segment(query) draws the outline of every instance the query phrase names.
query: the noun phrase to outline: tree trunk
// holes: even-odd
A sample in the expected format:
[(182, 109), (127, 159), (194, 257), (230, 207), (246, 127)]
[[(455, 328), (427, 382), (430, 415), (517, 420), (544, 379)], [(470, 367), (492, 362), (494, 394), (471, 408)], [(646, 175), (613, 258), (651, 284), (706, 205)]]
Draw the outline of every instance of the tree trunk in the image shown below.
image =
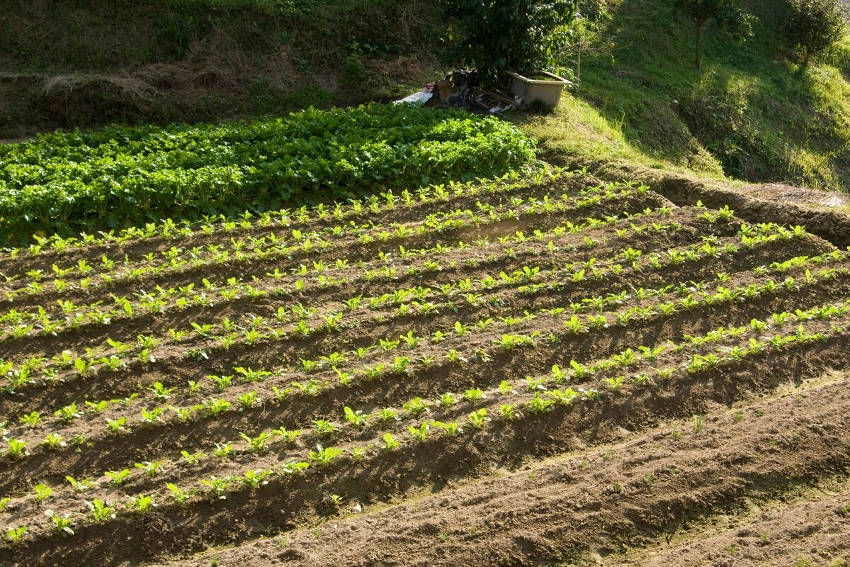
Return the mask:
[(698, 70), (701, 65), (701, 43), (703, 24), (702, 22), (696, 22), (696, 36), (695, 59), (695, 65)]
[(581, 51), (582, 43), (580, 42), (578, 43), (577, 62), (577, 81), (580, 85), (581, 79)]

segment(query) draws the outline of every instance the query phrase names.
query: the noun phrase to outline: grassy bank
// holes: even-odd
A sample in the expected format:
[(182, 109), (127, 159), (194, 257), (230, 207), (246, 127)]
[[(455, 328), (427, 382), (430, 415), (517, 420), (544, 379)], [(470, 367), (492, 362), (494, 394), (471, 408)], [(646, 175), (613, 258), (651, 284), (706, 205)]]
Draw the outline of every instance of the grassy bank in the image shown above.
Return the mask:
[(421, 1), (352, 0), (183, 0), (32, 2), (10, 0), (11, 6), (0, 14), (0, 139), (16, 138), (55, 128), (93, 127), (113, 122), (130, 123), (208, 121), (247, 116), (278, 115), (310, 106), (352, 105), (368, 101), (393, 99), (433, 76), (437, 65), (427, 49), (435, 20), (432, 10)]
[[(681, 168), (713, 176), (723, 175), (753, 181), (782, 181), (833, 189), (850, 187), (850, 40), (846, 40), (831, 53), (805, 68), (790, 61), (777, 33), (782, 23), (775, 3), (757, 0), (745, 2), (745, 8), (756, 17), (751, 37), (743, 39), (712, 25), (705, 31), (703, 68), (693, 66), (694, 32), (692, 26), (663, 0), (612, 0), (596, 22), (597, 30), (585, 44), (580, 87), (564, 101), (554, 115), (527, 120), (527, 130), (538, 137), (551, 156), (585, 154), (590, 158), (609, 158), (636, 161), (650, 165)], [(576, 53), (563, 62), (575, 69)]]

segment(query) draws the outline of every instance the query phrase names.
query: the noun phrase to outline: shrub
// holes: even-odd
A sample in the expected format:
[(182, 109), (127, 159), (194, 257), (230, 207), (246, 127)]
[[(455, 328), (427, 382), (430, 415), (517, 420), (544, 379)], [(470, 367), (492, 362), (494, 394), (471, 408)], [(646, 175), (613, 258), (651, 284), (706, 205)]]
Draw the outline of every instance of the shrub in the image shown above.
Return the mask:
[(448, 38), (450, 45), (446, 54), (448, 60), (455, 64), (474, 66), (484, 83), (497, 83), (505, 70), (516, 70), (522, 72), (531, 72), (548, 65), (548, 55), (553, 49), (553, 42), (566, 39), (566, 34), (555, 35), (556, 28), (569, 23), (575, 13), (575, 2), (571, 0), (504, 0), (483, 2), (479, 0), (438, 0), (443, 14), (453, 24)]
[(787, 6), (788, 12), (783, 30), (786, 38), (801, 55), (802, 63), (806, 66), (812, 57), (825, 51), (843, 37), (847, 29), (845, 11), (839, 0), (788, 0)]

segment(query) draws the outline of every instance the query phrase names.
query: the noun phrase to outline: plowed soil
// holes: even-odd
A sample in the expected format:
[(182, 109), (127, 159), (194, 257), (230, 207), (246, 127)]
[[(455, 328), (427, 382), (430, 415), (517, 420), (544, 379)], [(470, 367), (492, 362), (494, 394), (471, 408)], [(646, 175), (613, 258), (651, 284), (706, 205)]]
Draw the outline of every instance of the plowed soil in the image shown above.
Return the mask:
[(604, 184), (582, 174), (558, 173), (533, 181), (457, 186), (331, 208), (198, 226), (151, 227), (147, 233), (72, 243), (51, 242), (0, 256), (2, 307), (0, 326), (2, 454), (0, 458), (0, 564), (17, 565), (763, 565), (845, 565), (850, 558), (850, 392), (850, 256), (835, 243), (758, 215), (758, 206), (735, 212), (711, 196), (712, 208), (635, 184)]

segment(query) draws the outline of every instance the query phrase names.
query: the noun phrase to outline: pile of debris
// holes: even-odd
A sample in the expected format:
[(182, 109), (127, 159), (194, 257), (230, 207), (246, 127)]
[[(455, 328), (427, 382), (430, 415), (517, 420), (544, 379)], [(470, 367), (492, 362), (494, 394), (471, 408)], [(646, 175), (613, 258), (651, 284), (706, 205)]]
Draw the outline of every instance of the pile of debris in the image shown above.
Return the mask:
[(426, 104), (438, 108), (461, 108), (478, 113), (497, 114), (518, 108), (522, 102), (522, 98), (495, 90), (485, 90), (479, 87), (477, 72), (463, 69), (453, 71), (447, 75), (445, 79), (427, 84), (423, 90), (396, 101), (396, 103)]

